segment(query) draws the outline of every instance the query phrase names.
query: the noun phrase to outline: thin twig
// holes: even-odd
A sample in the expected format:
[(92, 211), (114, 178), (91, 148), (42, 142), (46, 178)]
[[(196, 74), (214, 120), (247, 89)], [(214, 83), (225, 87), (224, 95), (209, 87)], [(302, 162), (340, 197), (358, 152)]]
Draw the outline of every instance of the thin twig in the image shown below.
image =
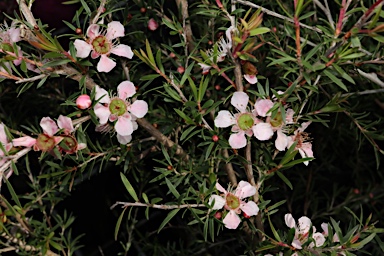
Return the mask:
[(137, 202), (122, 202), (118, 201), (113, 205), (109, 208), (112, 209), (118, 205), (120, 205), (124, 208), (132, 206), (137, 207), (149, 207), (157, 209), (166, 210), (176, 209), (187, 208), (193, 208), (206, 207), (206, 205), (202, 204), (192, 204), (172, 205), (167, 205), (149, 204)]
[(14, 83), (17, 84), (27, 82), (32, 82), (38, 80), (40, 80), (50, 75), (46, 74), (41, 74), (33, 77), (28, 78), (24, 78), (20, 79), (19, 80)]
[[(260, 6), (255, 4), (248, 1), (240, 0), (236, 0), (237, 3), (239, 3), (255, 8), (261, 9), (261, 11), (269, 15), (294, 23), (294, 20), (290, 18), (277, 13), (269, 10)], [(307, 24), (300, 23), (300, 26), (317, 32), (321, 34), (323, 34), (323, 32), (319, 29), (318, 28), (306, 25)]]

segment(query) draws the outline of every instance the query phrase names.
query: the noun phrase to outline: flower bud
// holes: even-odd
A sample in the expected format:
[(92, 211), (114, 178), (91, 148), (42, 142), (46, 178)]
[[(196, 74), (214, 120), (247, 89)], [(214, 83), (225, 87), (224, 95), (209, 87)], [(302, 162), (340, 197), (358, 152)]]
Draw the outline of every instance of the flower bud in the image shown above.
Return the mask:
[(145, 12), (146, 14), (147, 9), (145, 7), (141, 7), (143, 8), (140, 8), (140, 12), (144, 14)]
[(154, 31), (159, 27), (159, 25), (157, 21), (152, 18), (148, 21), (148, 25), (147, 25), (149, 30)]
[(82, 29), (80, 28), (76, 28), (75, 33), (79, 35), (82, 34)]
[(185, 68), (181, 66), (180, 65), (177, 69), (177, 73), (178, 72), (181, 74), (183, 74), (185, 70)]
[(82, 94), (84, 95), (80, 95), (76, 100), (76, 104), (79, 109), (84, 109), (82, 110), (89, 108), (91, 106), (92, 102), (89, 96), (90, 95)]
[(217, 135), (213, 135), (212, 138), (213, 141), (216, 142), (220, 139), (219, 138)]
[(214, 216), (216, 219), (221, 219), (222, 217), (222, 213), (219, 211), (215, 213)]
[(221, 86), (219, 85), (215, 85), (215, 90), (219, 91), (221, 88)]

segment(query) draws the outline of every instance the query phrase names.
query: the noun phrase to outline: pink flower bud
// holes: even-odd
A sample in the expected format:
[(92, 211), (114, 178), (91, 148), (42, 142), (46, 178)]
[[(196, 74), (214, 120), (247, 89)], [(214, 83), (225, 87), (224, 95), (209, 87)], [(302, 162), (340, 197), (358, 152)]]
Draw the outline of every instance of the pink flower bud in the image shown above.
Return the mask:
[(152, 17), (148, 22), (148, 28), (149, 30), (154, 31), (159, 27), (159, 25)]
[(89, 96), (85, 94), (81, 95), (76, 99), (76, 104), (79, 109), (86, 109), (90, 107), (92, 103), (92, 102)]
[(177, 69), (177, 72), (181, 74), (183, 74), (185, 72), (185, 68), (183, 66), (179, 66)]

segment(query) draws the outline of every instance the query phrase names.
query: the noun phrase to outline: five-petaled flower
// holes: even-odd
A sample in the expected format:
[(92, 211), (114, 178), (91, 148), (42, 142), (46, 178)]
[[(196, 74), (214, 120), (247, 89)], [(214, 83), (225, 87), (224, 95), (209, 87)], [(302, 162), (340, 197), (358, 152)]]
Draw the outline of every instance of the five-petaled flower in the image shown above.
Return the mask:
[(119, 56), (124, 57), (131, 59), (133, 57), (133, 53), (130, 47), (126, 45), (122, 44), (117, 44), (113, 42), (114, 39), (124, 36), (124, 27), (119, 21), (113, 21), (108, 24), (107, 30), (100, 30), (100, 26), (97, 24), (91, 24), (87, 30), (88, 41), (76, 39), (74, 43), (77, 52), (75, 56), (82, 58), (86, 58), (91, 52), (91, 57), (94, 59), (100, 56), (100, 60), (97, 65), (97, 70), (100, 72), (109, 72), (116, 66), (116, 62), (109, 58), (109, 55), (112, 53)]
[(247, 108), (249, 98), (247, 94), (243, 92), (235, 92), (231, 99), (231, 104), (240, 112), (233, 115), (227, 110), (223, 110), (219, 111), (218, 115), (214, 121), (215, 126), (221, 128), (232, 126), (232, 133), (229, 138), (229, 143), (232, 148), (237, 149), (242, 148), (246, 146), (247, 142), (245, 135), (249, 136), (253, 136), (253, 128), (260, 120), (257, 119), (254, 111), (250, 112)]
[(241, 221), (240, 217), (238, 215), (241, 211), (250, 217), (258, 214), (259, 210), (257, 204), (253, 201), (246, 202), (242, 200), (248, 197), (253, 196), (256, 192), (256, 188), (249, 183), (245, 181), (240, 181), (235, 191), (231, 192), (226, 190), (218, 183), (216, 183), (216, 188), (225, 195), (221, 196), (217, 195), (212, 195), (209, 200), (210, 205), (214, 202), (212, 209), (217, 210), (224, 208), (229, 211), (223, 220), (226, 228), (231, 229), (236, 229)]
[(119, 84), (117, 88), (118, 93), (118, 97), (114, 97), (110, 98), (106, 90), (97, 86), (95, 99), (100, 101), (94, 106), (94, 111), (99, 120), (100, 124), (103, 125), (109, 121), (115, 123), (114, 127), (117, 133), (117, 139), (122, 144), (126, 144), (131, 141), (131, 135), (138, 127), (136, 120), (138, 118), (142, 118), (148, 111), (148, 104), (142, 100), (137, 100), (131, 103), (126, 99), (132, 96), (136, 93), (136, 89), (133, 83), (129, 81), (124, 81)]

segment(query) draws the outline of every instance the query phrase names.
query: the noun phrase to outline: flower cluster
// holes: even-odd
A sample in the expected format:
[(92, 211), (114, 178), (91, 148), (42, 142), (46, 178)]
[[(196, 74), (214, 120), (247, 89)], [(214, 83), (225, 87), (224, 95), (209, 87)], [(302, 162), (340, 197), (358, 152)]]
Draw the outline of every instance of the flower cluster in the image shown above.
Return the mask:
[(113, 40), (119, 37), (124, 37), (124, 27), (119, 21), (113, 21), (108, 24), (106, 31), (100, 29), (100, 25), (96, 24), (93, 24), (89, 26), (86, 33), (88, 38), (86, 41), (77, 39), (75, 40), (74, 45), (76, 49), (76, 57), (84, 58), (88, 57), (90, 53), (93, 59), (100, 57), (100, 60), (97, 65), (97, 70), (100, 72), (109, 72), (116, 66), (116, 62), (109, 58), (110, 53), (123, 57), (131, 59), (133, 57), (133, 53), (131, 49), (128, 45), (120, 44), (116, 44)]
[(114, 128), (116, 132), (119, 143), (126, 144), (130, 142), (132, 138), (131, 135), (138, 127), (136, 119), (144, 117), (148, 111), (148, 104), (142, 100), (135, 100), (132, 104), (128, 99), (136, 93), (136, 89), (133, 83), (129, 81), (124, 81), (119, 84), (117, 88), (118, 96), (109, 96), (107, 91), (97, 86), (96, 88), (96, 95), (95, 97), (98, 102), (94, 108), (94, 112), (99, 119), (100, 125), (105, 125), (109, 121), (114, 123)]
[(246, 202), (242, 200), (249, 197), (254, 195), (256, 192), (256, 188), (249, 183), (245, 181), (240, 181), (237, 187), (233, 192), (225, 190), (219, 183), (216, 183), (216, 188), (224, 194), (222, 196), (216, 195), (212, 195), (209, 200), (210, 206), (213, 203), (212, 209), (216, 210), (220, 210), (224, 207), (228, 212), (223, 220), (226, 228), (231, 229), (236, 229), (241, 221), (240, 217), (238, 215), (242, 210), (244, 216), (248, 217), (253, 216), (258, 214), (259, 209), (256, 203), (252, 201)]
[(57, 123), (49, 117), (45, 117), (41, 119), (40, 123), (43, 133), (39, 134), (36, 139), (29, 136), (25, 136), (11, 140), (15, 147), (23, 146), (21, 147), (33, 147), (34, 150), (37, 151), (49, 152), (55, 155), (54, 149), (58, 149), (59, 152), (64, 152), (68, 154), (76, 153), (77, 151), (85, 148), (87, 144), (79, 143), (73, 135), (75, 130), (71, 118), (64, 116), (60, 115), (57, 121)]
[[(288, 125), (294, 124), (293, 116), (295, 112), (291, 109), (287, 108), (283, 119), (283, 115), (280, 111), (272, 118), (270, 111), (275, 103), (269, 99), (257, 99), (253, 107), (248, 107), (249, 101), (249, 96), (244, 92), (235, 92), (231, 99), (231, 105), (235, 107), (239, 112), (234, 114), (226, 110), (220, 110), (214, 121), (216, 127), (221, 128), (232, 127), (232, 133), (229, 138), (229, 143), (232, 148), (237, 149), (245, 147), (247, 143), (246, 135), (250, 137), (253, 136), (262, 141), (270, 140), (276, 132), (275, 146), (278, 151), (283, 151), (291, 146), (296, 142), (295, 150), (298, 150), (302, 157), (313, 157), (312, 146), (311, 142), (306, 141), (308, 137), (304, 130), (309, 126), (310, 122), (303, 123), (300, 128), (294, 131), (294, 134), (289, 136), (286, 134), (289, 132)], [(307, 166), (308, 161), (305, 162)]]
[[(316, 232), (316, 228), (312, 225), (311, 221), (308, 217), (304, 216), (298, 219), (298, 223), (296, 226), (296, 223), (294, 219), (291, 214), (286, 214), (285, 217), (285, 222), (288, 227), (291, 228), (295, 229), (295, 232), (293, 240), (291, 243), (292, 246), (297, 249), (302, 249), (304, 244), (308, 241), (308, 239), (312, 238), (315, 242), (311, 242), (308, 246), (308, 248), (319, 247), (323, 245), (325, 241), (325, 235), (319, 232)], [(312, 235), (313, 236), (309, 237), (311, 225), (312, 227)], [(324, 225), (321, 226), (324, 228)]]

